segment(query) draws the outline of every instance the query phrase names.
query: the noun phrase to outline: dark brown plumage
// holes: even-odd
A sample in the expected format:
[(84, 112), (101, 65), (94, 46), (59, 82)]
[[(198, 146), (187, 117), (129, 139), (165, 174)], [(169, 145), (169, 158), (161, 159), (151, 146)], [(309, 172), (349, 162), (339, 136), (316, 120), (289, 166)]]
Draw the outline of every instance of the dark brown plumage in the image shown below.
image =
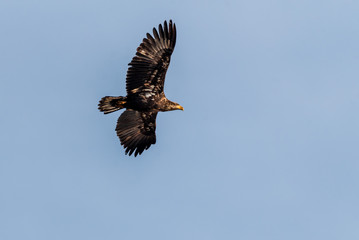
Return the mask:
[(148, 33), (138, 48), (135, 56), (129, 64), (126, 80), (126, 85), (127, 97), (116, 97), (106, 96), (101, 99), (99, 105), (99, 110), (107, 114), (121, 109), (126, 107), (126, 111), (122, 113), (118, 120), (116, 130), (118, 136), (122, 144), (126, 150), (125, 153), (131, 155), (133, 152), (136, 157), (156, 142), (156, 137), (155, 133), (156, 127), (156, 115), (160, 111), (183, 110), (183, 107), (176, 103), (169, 101), (165, 96), (164, 91), (164, 83), (167, 70), (169, 66), (171, 55), (174, 49), (176, 41), (176, 27), (170, 19), (168, 26), (166, 20), (163, 26), (160, 24), (157, 30), (153, 27), (153, 37)]

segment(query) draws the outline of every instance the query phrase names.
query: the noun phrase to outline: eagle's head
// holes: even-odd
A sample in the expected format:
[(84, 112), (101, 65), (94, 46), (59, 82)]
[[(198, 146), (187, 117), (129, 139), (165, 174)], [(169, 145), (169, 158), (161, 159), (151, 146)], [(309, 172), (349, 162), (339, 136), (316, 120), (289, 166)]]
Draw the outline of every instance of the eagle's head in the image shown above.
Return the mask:
[(181, 110), (183, 111), (184, 109), (180, 104), (173, 102), (169, 100), (168, 99), (164, 105), (162, 110), (165, 111)]

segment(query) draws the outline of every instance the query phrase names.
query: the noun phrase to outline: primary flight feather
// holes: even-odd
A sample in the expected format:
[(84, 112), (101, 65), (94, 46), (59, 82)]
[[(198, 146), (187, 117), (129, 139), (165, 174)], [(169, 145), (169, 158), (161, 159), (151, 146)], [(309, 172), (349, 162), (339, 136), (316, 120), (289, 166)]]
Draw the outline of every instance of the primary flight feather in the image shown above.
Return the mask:
[(136, 156), (156, 143), (156, 121), (157, 113), (161, 111), (183, 110), (183, 107), (178, 104), (167, 99), (164, 93), (164, 84), (166, 73), (170, 63), (170, 59), (176, 43), (176, 27), (170, 19), (169, 24), (165, 21), (163, 25), (159, 24), (158, 31), (153, 27), (153, 36), (148, 33), (138, 48), (136, 53), (129, 65), (126, 80), (126, 85), (127, 97), (118, 97), (106, 96), (101, 99), (99, 105), (99, 110), (107, 114), (121, 109), (126, 108), (126, 111), (122, 113), (117, 122), (116, 131), (122, 145), (124, 146), (126, 154), (132, 155), (132, 152)]

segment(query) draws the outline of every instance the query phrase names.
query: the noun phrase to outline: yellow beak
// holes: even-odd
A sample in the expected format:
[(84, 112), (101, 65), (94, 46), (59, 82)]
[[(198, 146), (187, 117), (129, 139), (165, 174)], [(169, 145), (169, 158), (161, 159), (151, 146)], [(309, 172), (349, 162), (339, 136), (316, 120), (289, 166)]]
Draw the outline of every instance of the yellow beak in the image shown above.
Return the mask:
[(182, 106), (178, 105), (177, 107), (178, 109), (183, 111), (184, 109)]

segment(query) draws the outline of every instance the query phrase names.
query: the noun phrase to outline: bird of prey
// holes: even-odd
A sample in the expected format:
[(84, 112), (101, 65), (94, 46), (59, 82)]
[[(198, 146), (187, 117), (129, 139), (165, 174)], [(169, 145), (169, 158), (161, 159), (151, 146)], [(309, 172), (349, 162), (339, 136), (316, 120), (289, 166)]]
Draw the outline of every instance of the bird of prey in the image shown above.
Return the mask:
[(100, 100), (98, 109), (105, 114), (111, 113), (124, 108), (127, 108), (118, 119), (116, 129), (117, 134), (127, 154), (131, 155), (132, 153), (136, 156), (149, 148), (151, 145), (156, 143), (156, 118), (158, 112), (177, 110), (183, 110), (182, 106), (167, 99), (164, 92), (164, 85), (166, 73), (170, 63), (170, 59), (176, 43), (176, 26), (170, 19), (169, 24), (165, 21), (163, 25), (159, 24), (158, 31), (153, 27), (153, 37), (148, 33), (138, 48), (135, 55), (129, 65), (126, 78), (126, 87), (127, 97), (118, 96), (120, 97), (106, 96)]

